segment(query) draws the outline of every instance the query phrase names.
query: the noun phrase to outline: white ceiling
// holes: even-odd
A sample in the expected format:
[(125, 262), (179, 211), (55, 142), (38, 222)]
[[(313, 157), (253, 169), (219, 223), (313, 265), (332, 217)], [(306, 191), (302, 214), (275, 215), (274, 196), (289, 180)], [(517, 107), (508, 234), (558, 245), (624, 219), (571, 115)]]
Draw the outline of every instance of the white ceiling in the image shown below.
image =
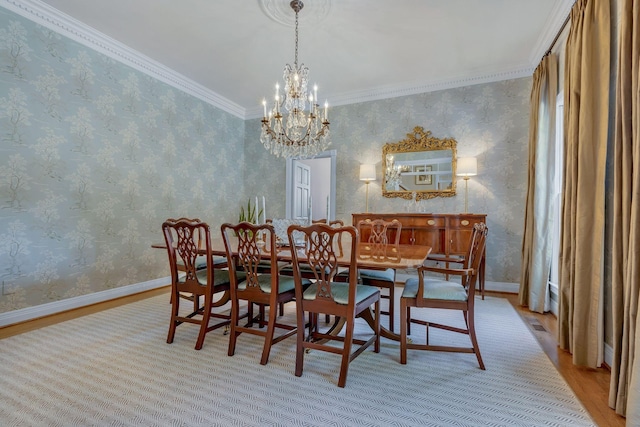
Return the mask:
[[(318, 83), (320, 100), (328, 99), (330, 106), (531, 75), (569, 13), (573, 0), (304, 0), (305, 5), (299, 16), (299, 61), (310, 68), (310, 84)], [(146, 57), (170, 69), (202, 90), (211, 91), (246, 117), (260, 116), (262, 97), (272, 98), (276, 81), (281, 80), (283, 67), (294, 60), (294, 14), (287, 0), (119, 0), (99, 1), (77, 0), (2, 0), (13, 5), (23, 3), (42, 8), (51, 15), (96, 34), (101, 33), (130, 49), (129, 53)]]

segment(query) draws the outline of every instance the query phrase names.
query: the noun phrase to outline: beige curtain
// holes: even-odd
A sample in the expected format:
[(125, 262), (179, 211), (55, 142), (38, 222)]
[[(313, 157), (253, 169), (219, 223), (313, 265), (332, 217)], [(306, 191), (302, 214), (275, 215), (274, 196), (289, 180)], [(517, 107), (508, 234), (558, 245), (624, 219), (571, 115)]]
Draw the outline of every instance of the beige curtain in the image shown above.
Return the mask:
[(528, 307), (533, 311), (541, 313), (549, 311), (548, 283), (552, 252), (552, 216), (554, 199), (555, 151), (555, 117), (558, 80), (557, 59), (556, 55), (550, 54), (544, 57), (534, 72), (532, 90), (530, 100), (531, 109), (530, 116), (528, 169), (528, 186), (526, 199), (522, 253), (521, 277), (519, 295), (519, 303)]
[(628, 425), (640, 426), (640, 359), (634, 356), (640, 351), (640, 337), (636, 337), (638, 330), (638, 308), (640, 296), (640, 208), (640, 112), (639, 76), (640, 70), (640, 0), (620, 0), (620, 15), (616, 95), (614, 159), (614, 207), (612, 269), (613, 357), (609, 405), (622, 415), (626, 412)]
[(564, 89), (564, 129), (565, 133), (561, 243), (560, 252), (560, 287), (558, 325), (558, 341), (560, 347), (573, 353), (573, 364), (594, 367), (601, 365), (603, 352), (603, 320), (602, 316), (605, 180), (609, 106), (610, 53), (610, 0), (577, 0), (571, 11), (571, 25), (566, 46), (566, 55)]

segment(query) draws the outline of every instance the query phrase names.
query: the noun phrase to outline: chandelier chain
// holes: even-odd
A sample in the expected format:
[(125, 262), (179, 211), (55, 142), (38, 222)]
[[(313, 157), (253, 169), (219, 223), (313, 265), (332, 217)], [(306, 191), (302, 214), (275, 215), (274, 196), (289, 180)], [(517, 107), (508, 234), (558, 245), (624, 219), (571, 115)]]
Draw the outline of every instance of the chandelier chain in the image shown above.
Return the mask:
[(298, 66), (298, 13), (296, 10), (295, 17), (295, 50), (294, 63), (296, 70)]

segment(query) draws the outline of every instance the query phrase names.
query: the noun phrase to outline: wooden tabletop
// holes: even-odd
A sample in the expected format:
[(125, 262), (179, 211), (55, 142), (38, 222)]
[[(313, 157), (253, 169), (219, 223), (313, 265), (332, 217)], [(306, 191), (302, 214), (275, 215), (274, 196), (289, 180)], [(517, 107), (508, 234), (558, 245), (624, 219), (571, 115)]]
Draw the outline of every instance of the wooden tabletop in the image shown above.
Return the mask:
[[(390, 268), (399, 269), (416, 268), (422, 265), (431, 251), (431, 246), (402, 244), (396, 245), (371, 245), (367, 243), (362, 243), (358, 245), (357, 264), (359, 268), (382, 269)], [(348, 266), (350, 261), (350, 242), (345, 239), (342, 243), (341, 247), (336, 251), (342, 255), (338, 259), (339, 265)], [(213, 255), (226, 256), (223, 239), (220, 237), (212, 239), (212, 249)], [(291, 248), (287, 246), (278, 247), (277, 259), (283, 261), (291, 261)], [(166, 249), (165, 242), (150, 245), (154, 248)], [(297, 248), (299, 257), (304, 259), (304, 248)], [(265, 258), (271, 257), (268, 251), (263, 252)]]

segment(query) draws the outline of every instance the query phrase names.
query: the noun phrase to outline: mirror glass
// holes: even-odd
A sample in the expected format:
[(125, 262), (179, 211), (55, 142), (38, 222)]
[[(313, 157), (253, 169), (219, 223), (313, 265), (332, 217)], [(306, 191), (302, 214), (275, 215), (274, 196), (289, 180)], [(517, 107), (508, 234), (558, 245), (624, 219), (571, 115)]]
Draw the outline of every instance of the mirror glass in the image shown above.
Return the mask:
[(456, 166), (456, 141), (451, 138), (440, 139), (432, 136), (430, 131), (424, 131), (422, 127), (415, 127), (412, 133), (407, 134), (407, 138), (401, 141), (393, 143), (388, 143), (383, 146), (382, 161), (382, 166), (384, 174), (384, 182), (382, 188), (384, 197), (399, 197), (411, 200), (415, 193), (416, 200), (429, 199), (435, 197), (450, 197), (456, 194), (456, 182), (455, 178)]

